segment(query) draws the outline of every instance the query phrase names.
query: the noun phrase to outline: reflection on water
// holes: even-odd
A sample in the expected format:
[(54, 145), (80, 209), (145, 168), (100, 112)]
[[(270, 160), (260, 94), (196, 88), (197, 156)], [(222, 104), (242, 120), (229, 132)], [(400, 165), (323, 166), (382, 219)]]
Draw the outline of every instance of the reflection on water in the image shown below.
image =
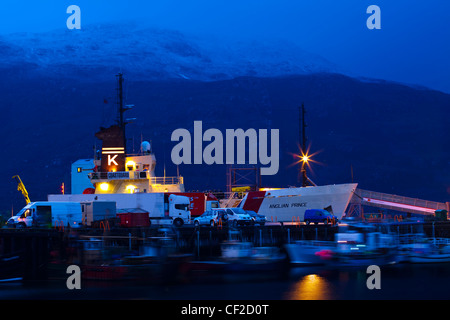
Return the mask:
[(381, 268), (381, 290), (372, 290), (367, 287), (367, 283), (368, 274), (365, 268), (351, 269), (307, 269), (298, 268), (293, 274), (290, 285), (284, 293), (283, 299), (292, 300), (307, 300), (362, 299), (434, 299), (441, 300), (450, 298), (450, 293), (448, 289), (448, 284), (450, 284), (450, 263), (440, 264), (418, 265), (402, 264), (390, 266), (385, 266)]
[(300, 280), (293, 284), (293, 289), (286, 294), (286, 299), (295, 300), (322, 300), (333, 299), (333, 289), (331, 283), (329, 282), (323, 277), (317, 274), (310, 274), (303, 276)]
[(263, 280), (248, 279), (244, 276), (237, 281), (210, 281), (164, 284), (148, 284), (123, 281), (116, 282), (82, 281), (82, 290), (67, 290), (65, 279), (46, 284), (37, 284), (33, 286), (27, 286), (17, 283), (0, 283), (0, 300), (5, 299), (139, 299), (162, 300), (221, 300), (225, 299), (236, 300), (381, 300), (398, 300), (421, 299), (446, 300), (450, 299), (450, 292), (448, 288), (450, 281), (450, 264), (426, 265), (411, 265), (407, 264), (385, 267), (381, 267), (381, 290), (368, 290), (366, 283), (368, 275), (365, 268), (361, 269), (327, 269), (315, 267), (291, 269), (289, 277), (281, 279)]

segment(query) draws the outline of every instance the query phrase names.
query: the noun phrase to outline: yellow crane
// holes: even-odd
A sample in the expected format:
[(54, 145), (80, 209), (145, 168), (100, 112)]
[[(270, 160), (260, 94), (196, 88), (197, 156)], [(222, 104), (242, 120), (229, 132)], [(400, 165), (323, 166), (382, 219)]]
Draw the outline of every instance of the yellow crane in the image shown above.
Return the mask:
[(31, 202), (24, 184), (23, 183), (18, 175), (16, 175), (11, 178), (14, 179), (17, 181), (18, 185), (17, 190), (22, 192), (22, 194), (24, 197), (27, 205), (28, 204)]

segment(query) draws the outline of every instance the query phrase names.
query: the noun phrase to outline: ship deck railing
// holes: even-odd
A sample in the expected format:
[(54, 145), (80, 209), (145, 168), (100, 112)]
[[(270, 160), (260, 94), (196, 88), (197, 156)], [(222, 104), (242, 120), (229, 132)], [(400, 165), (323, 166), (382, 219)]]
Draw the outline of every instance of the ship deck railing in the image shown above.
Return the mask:
[(90, 180), (137, 180), (135, 179), (150, 180), (150, 184), (170, 185), (183, 184), (183, 176), (169, 176), (157, 177), (151, 176), (149, 171), (117, 171), (115, 172), (93, 172), (89, 173)]

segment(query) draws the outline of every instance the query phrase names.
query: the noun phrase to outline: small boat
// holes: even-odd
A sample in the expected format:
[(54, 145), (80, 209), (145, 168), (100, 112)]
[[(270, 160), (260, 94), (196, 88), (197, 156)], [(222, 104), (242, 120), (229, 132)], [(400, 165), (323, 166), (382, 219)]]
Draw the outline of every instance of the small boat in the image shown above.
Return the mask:
[(251, 242), (245, 242), (237, 240), (225, 241), (221, 246), (221, 255), (215, 259), (207, 260), (195, 260), (187, 262), (183, 268), (184, 274), (186, 280), (203, 281), (208, 282), (212, 281), (219, 282), (223, 281), (228, 282), (243, 281), (279, 278), (284, 275), (283, 271), (287, 270), (286, 255), (280, 251), (278, 247), (254, 247)]
[(333, 251), (335, 250), (336, 246), (335, 242), (329, 241), (303, 240), (299, 240), (292, 243), (286, 244), (285, 247), (289, 260), (290, 264), (293, 266), (302, 266), (325, 265), (333, 256)]
[(82, 278), (88, 280), (118, 280), (132, 280), (142, 282), (171, 282), (176, 280), (178, 275), (178, 269), (191, 255), (175, 254), (175, 241), (170, 237), (162, 236), (160, 237), (150, 237), (145, 239), (145, 243), (141, 244), (139, 253), (135, 253), (126, 248), (104, 247), (102, 240), (93, 239), (81, 241), (83, 250)]
[(339, 225), (339, 232), (335, 234), (335, 241), (297, 241), (292, 244), (285, 245), (290, 261), (293, 266), (326, 265), (328, 267), (363, 266), (367, 266), (372, 264), (381, 265), (396, 263), (397, 246), (392, 235), (376, 232), (374, 225), (360, 223)]
[(335, 235), (336, 243), (336, 249), (333, 253), (333, 257), (329, 261), (336, 266), (345, 266), (356, 267), (374, 265), (378, 265), (379, 266), (397, 263), (397, 247), (395, 244), (393, 236), (373, 231), (369, 229), (365, 230), (361, 229), (361, 232), (354, 231), (350, 231), (343, 233), (338, 233)]
[(222, 254), (220, 261), (225, 262), (225, 271), (236, 272), (264, 272), (279, 271), (283, 266), (286, 259), (286, 255), (280, 252), (279, 248), (273, 247), (254, 247), (251, 242), (229, 241), (222, 244)]
[(0, 282), (18, 281), (22, 280), (24, 267), (23, 266), (24, 261), (20, 253), (14, 254), (10, 254), (0, 255)]
[(439, 253), (435, 253), (433, 254), (416, 254), (411, 256), (410, 258), (410, 262), (413, 263), (446, 263), (450, 262), (450, 253), (445, 254)]
[(412, 243), (402, 245), (402, 251), (406, 253), (407, 259), (406, 257), (407, 262), (414, 263), (446, 263), (450, 262), (450, 239), (444, 238), (421, 238)]
[(118, 280), (125, 280), (128, 274), (128, 270), (126, 266), (107, 264), (102, 265), (84, 265), (82, 268), (82, 278), (85, 280), (107, 281)]

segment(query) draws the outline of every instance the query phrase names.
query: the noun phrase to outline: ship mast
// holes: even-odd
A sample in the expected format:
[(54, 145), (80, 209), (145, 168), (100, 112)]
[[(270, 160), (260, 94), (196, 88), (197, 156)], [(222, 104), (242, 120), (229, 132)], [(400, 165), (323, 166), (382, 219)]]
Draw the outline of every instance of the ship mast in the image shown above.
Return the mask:
[(117, 89), (116, 87), (117, 93), (118, 114), (118, 124), (123, 133), (123, 143), (125, 152), (126, 154), (126, 144), (125, 127), (124, 116), (125, 108), (124, 110), (123, 91), (123, 81), (124, 81), (122, 72), (116, 75), (117, 79)]
[[(300, 116), (299, 123), (300, 125), (299, 136), (301, 143), (301, 148), (302, 154), (306, 154), (307, 151), (306, 146), (307, 139), (306, 134), (306, 129), (305, 112), (306, 114), (305, 108), (303, 102), (302, 104), (299, 111), (299, 118)], [(306, 187), (308, 184), (308, 180), (306, 172), (306, 165), (305, 161), (300, 161), (299, 166), (299, 176), (301, 176), (302, 182), (302, 187)]]
[(120, 129), (123, 133), (123, 144), (125, 152), (125, 155), (127, 150), (126, 145), (126, 134), (125, 125), (129, 123), (131, 121), (136, 119), (124, 119), (124, 115), (125, 111), (132, 109), (133, 105), (124, 105), (123, 86), (124, 79), (122, 73), (120, 73), (116, 75), (117, 79), (117, 89), (116, 87), (117, 94), (118, 116), (117, 123)]

